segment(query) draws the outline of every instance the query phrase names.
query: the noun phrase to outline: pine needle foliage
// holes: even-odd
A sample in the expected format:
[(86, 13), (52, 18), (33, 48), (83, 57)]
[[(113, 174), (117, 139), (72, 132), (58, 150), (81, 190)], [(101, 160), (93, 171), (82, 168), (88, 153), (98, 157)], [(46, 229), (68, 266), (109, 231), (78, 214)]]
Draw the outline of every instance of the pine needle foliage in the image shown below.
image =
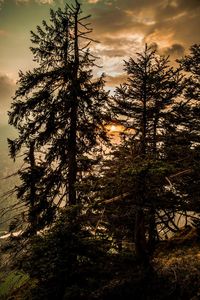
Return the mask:
[[(19, 153), (24, 155), (25, 168), (19, 172), (23, 184), (17, 187), (18, 197), (24, 201), (28, 206), (32, 203), (36, 210), (35, 219), (44, 214), (51, 216), (49, 222), (51, 223), (57, 207), (65, 205), (75, 205), (81, 200), (78, 191), (78, 183), (81, 176), (90, 170), (100, 154), (102, 142), (107, 139), (103, 128), (103, 123), (106, 116), (106, 105), (108, 94), (104, 89), (104, 75), (94, 80), (92, 72), (95, 65), (95, 57), (89, 52), (89, 45), (93, 40), (88, 36), (92, 31), (88, 22), (89, 16), (82, 16), (80, 4), (76, 1), (74, 5), (66, 5), (64, 10), (50, 11), (50, 22), (43, 21), (41, 26), (37, 26), (37, 31), (31, 33), (33, 59), (39, 66), (24, 73), (20, 71), (19, 76), (18, 87), (9, 112), (9, 123), (18, 130), (18, 137), (14, 140), (8, 140), (11, 157), (15, 159)], [(32, 164), (31, 166), (30, 151), (32, 146)], [(41, 222), (35, 220), (37, 224)]]

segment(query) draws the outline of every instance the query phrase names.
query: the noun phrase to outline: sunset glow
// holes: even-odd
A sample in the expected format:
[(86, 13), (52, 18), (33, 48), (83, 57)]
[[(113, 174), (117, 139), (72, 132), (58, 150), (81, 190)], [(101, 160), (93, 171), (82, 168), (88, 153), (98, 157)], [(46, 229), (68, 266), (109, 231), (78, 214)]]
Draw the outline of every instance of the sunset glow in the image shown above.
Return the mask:
[(43, 300), (112, 300), (199, 299), (200, 275), (200, 196), (200, 46), (199, 39), (200, 17), (200, 0), (0, 0), (0, 299)]
[(116, 132), (117, 130), (116, 126), (114, 125), (112, 125), (110, 129), (111, 132)]
[[(154, 43), (162, 54), (170, 55), (173, 60), (178, 56), (182, 56), (188, 49), (191, 44), (198, 43), (199, 39), (200, 2), (195, 0), (189, 1), (167, 1), (163, 0), (135, 1), (130, 0), (126, 1), (122, 0), (109, 1), (97, 0), (82, 0), (84, 14), (91, 14), (91, 27), (94, 29), (90, 36), (101, 43), (91, 44), (91, 48), (95, 56), (99, 57), (97, 64), (103, 67), (94, 69), (95, 74), (99, 76), (104, 71), (106, 75), (106, 84), (108, 89), (113, 90), (117, 86), (125, 81), (124, 70), (124, 59), (127, 60), (142, 48), (145, 43)], [(15, 91), (19, 68), (24, 71), (33, 68), (36, 64), (32, 61), (32, 57), (29, 50), (30, 44), (30, 30), (35, 30), (36, 26), (41, 24), (42, 20), (48, 18), (50, 8), (55, 9), (60, 6), (63, 7), (65, 1), (57, 0), (0, 0), (0, 99), (1, 115), (4, 115), (0, 122), (6, 124), (7, 120), (7, 110), (10, 108), (11, 98)], [(69, 3), (74, 1), (70, 0)]]

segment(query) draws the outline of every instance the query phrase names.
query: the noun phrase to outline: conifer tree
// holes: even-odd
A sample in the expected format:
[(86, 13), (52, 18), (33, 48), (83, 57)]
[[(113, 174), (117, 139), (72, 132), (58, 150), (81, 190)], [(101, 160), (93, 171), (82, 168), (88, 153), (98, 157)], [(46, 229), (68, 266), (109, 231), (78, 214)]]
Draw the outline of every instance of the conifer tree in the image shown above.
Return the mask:
[(184, 205), (186, 211), (195, 211), (199, 212), (199, 185), (200, 181), (199, 174), (200, 148), (200, 123), (199, 119), (200, 113), (200, 105), (199, 101), (200, 97), (200, 45), (194, 44), (190, 49), (190, 53), (178, 61), (186, 74), (184, 82), (184, 90), (183, 97), (179, 103), (174, 108), (173, 120), (168, 125), (169, 130), (173, 131), (173, 140), (171, 140), (171, 147), (168, 147), (168, 152), (173, 160), (176, 156), (179, 163), (178, 168), (179, 172), (182, 172), (183, 176), (176, 181), (177, 190), (181, 191)]
[[(146, 45), (145, 49), (143, 53), (137, 53), (136, 59), (130, 58), (130, 60), (125, 62), (125, 69), (128, 75), (128, 82), (117, 88), (113, 106), (113, 111), (117, 114), (119, 122), (122, 122), (125, 127), (131, 128), (134, 132), (129, 140), (129, 146), (130, 152), (128, 164), (129, 168), (126, 171), (127, 176), (132, 176), (132, 186), (128, 186), (132, 200), (133, 205), (135, 208), (135, 234), (136, 254), (144, 261), (148, 261), (148, 252), (155, 242), (157, 233), (156, 228), (155, 215), (156, 211), (167, 205), (165, 201), (161, 202), (163, 195), (169, 194), (165, 188), (166, 184), (166, 177), (171, 171), (166, 162), (162, 160), (163, 155), (161, 146), (164, 140), (165, 136), (164, 122), (176, 98), (182, 92), (182, 76), (179, 69), (175, 70), (169, 66), (169, 62), (168, 58), (159, 56), (153, 48)], [(174, 198), (173, 193), (170, 193), (170, 199)]]
[(200, 44), (196, 44), (190, 47), (190, 54), (179, 60), (178, 60), (181, 65), (182, 69), (190, 76), (187, 76), (185, 88), (185, 95), (187, 99), (187, 100), (191, 101), (192, 99), (198, 101), (199, 101), (200, 95), (200, 79), (199, 81), (200, 73)]
[[(51, 215), (55, 210), (55, 205), (78, 205), (81, 196), (78, 192), (78, 185), (81, 174), (89, 170), (97, 157), (101, 139), (106, 139), (102, 124), (106, 114), (104, 109), (108, 95), (104, 90), (104, 77), (93, 79), (92, 69), (95, 64), (95, 57), (89, 52), (89, 45), (93, 41), (88, 35), (92, 30), (88, 21), (89, 16), (83, 17), (80, 5), (76, 0), (74, 5), (66, 5), (64, 10), (50, 11), (50, 22), (43, 21), (41, 26), (37, 26), (37, 32), (31, 32), (31, 40), (33, 44), (31, 50), (38, 67), (24, 73), (20, 70), (18, 86), (9, 114), (9, 123), (17, 129), (19, 134), (15, 140), (9, 140), (10, 152), (11, 157), (15, 159), (18, 153), (26, 154), (28, 150), (28, 168), (20, 173), (22, 180), (22, 185), (17, 188), (20, 197), (26, 194), (25, 201), (32, 211), (34, 205), (40, 208), (38, 212), (42, 217), (45, 210)], [(40, 155), (40, 176), (32, 173), (36, 168), (34, 155)]]

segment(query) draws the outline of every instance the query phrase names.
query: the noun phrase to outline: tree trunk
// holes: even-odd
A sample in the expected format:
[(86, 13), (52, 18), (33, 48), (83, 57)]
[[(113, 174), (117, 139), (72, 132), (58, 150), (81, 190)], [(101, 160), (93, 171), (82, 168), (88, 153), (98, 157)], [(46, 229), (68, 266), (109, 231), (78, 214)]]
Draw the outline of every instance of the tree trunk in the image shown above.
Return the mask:
[(137, 213), (136, 211), (135, 226), (135, 246), (136, 256), (139, 262), (140, 262), (145, 265), (149, 265), (149, 258), (147, 250), (146, 236), (145, 233), (145, 223), (144, 214), (142, 208), (138, 208)]
[(155, 214), (155, 209), (153, 208), (152, 207), (149, 211), (149, 231), (148, 244), (148, 248), (149, 254), (151, 254), (153, 253), (155, 249), (156, 241), (158, 240), (158, 236), (156, 223), (155, 216), (156, 212)]
[[(141, 208), (138, 208), (137, 213), (136, 211), (135, 228), (135, 244), (136, 256), (141, 263), (145, 265), (149, 264), (149, 260), (147, 250), (146, 234), (145, 221), (143, 209), (142, 205), (144, 204), (146, 185), (145, 178), (140, 178), (139, 186), (140, 184), (139, 191), (141, 192), (141, 196), (140, 203)], [(144, 78), (143, 95), (142, 99), (143, 105), (141, 131), (142, 129), (142, 135), (141, 142), (142, 146), (141, 151), (141, 156), (145, 159), (147, 148), (147, 142), (146, 138), (147, 132), (147, 63), (145, 62)], [(146, 44), (145, 53), (147, 50), (147, 46)]]
[(36, 198), (36, 194), (35, 177), (35, 172), (36, 166), (34, 153), (35, 143), (31, 141), (30, 146), (29, 154), (30, 166), (31, 177), (30, 190), (30, 208), (29, 213), (30, 231), (32, 235), (33, 235), (37, 233), (37, 215), (35, 207)]
[[(149, 253), (153, 254), (152, 253), (154, 252), (155, 248), (156, 241), (158, 237), (157, 229), (155, 217), (156, 213), (154, 208), (153, 207), (153, 203), (151, 203), (152, 206), (149, 211), (149, 229), (148, 245)], [(156, 160), (157, 158), (157, 128), (159, 117), (159, 112), (157, 108), (158, 104), (156, 100), (155, 107), (155, 114), (153, 122), (153, 159)]]
[(147, 103), (148, 99), (147, 94), (148, 94), (147, 87), (147, 71), (148, 73), (147, 66), (147, 61), (148, 59), (146, 55), (147, 55), (147, 52), (148, 48), (146, 43), (145, 48), (145, 63), (144, 68), (143, 89), (142, 102), (143, 106), (142, 117), (142, 123), (141, 127), (142, 133), (142, 141), (141, 139), (142, 144), (141, 155), (145, 157), (147, 149), (147, 142), (146, 138), (147, 132)]
[(77, 201), (76, 193), (77, 171), (77, 122), (78, 100), (78, 92), (79, 88), (78, 79), (79, 59), (78, 32), (78, 16), (80, 9), (80, 5), (77, 1), (76, 4), (76, 11), (74, 15), (74, 62), (73, 71), (72, 90), (73, 88), (72, 95), (72, 99), (70, 115), (70, 121), (69, 144), (69, 148), (68, 152), (69, 156), (68, 173), (68, 180), (69, 200), (69, 205), (76, 205)]
[(157, 157), (156, 158), (157, 154), (157, 132), (158, 118), (159, 120), (158, 110), (157, 112), (156, 110), (154, 119), (153, 124), (153, 156), (155, 160)]

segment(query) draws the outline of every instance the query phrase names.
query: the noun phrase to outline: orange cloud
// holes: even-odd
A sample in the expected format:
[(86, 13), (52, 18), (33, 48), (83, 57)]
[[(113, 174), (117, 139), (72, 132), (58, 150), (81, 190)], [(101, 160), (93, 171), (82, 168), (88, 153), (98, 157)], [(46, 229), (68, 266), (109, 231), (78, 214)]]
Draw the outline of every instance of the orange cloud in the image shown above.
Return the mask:
[(124, 73), (114, 76), (109, 75), (105, 77), (106, 83), (109, 86), (117, 87), (115, 86), (122, 84), (127, 81), (127, 74)]

